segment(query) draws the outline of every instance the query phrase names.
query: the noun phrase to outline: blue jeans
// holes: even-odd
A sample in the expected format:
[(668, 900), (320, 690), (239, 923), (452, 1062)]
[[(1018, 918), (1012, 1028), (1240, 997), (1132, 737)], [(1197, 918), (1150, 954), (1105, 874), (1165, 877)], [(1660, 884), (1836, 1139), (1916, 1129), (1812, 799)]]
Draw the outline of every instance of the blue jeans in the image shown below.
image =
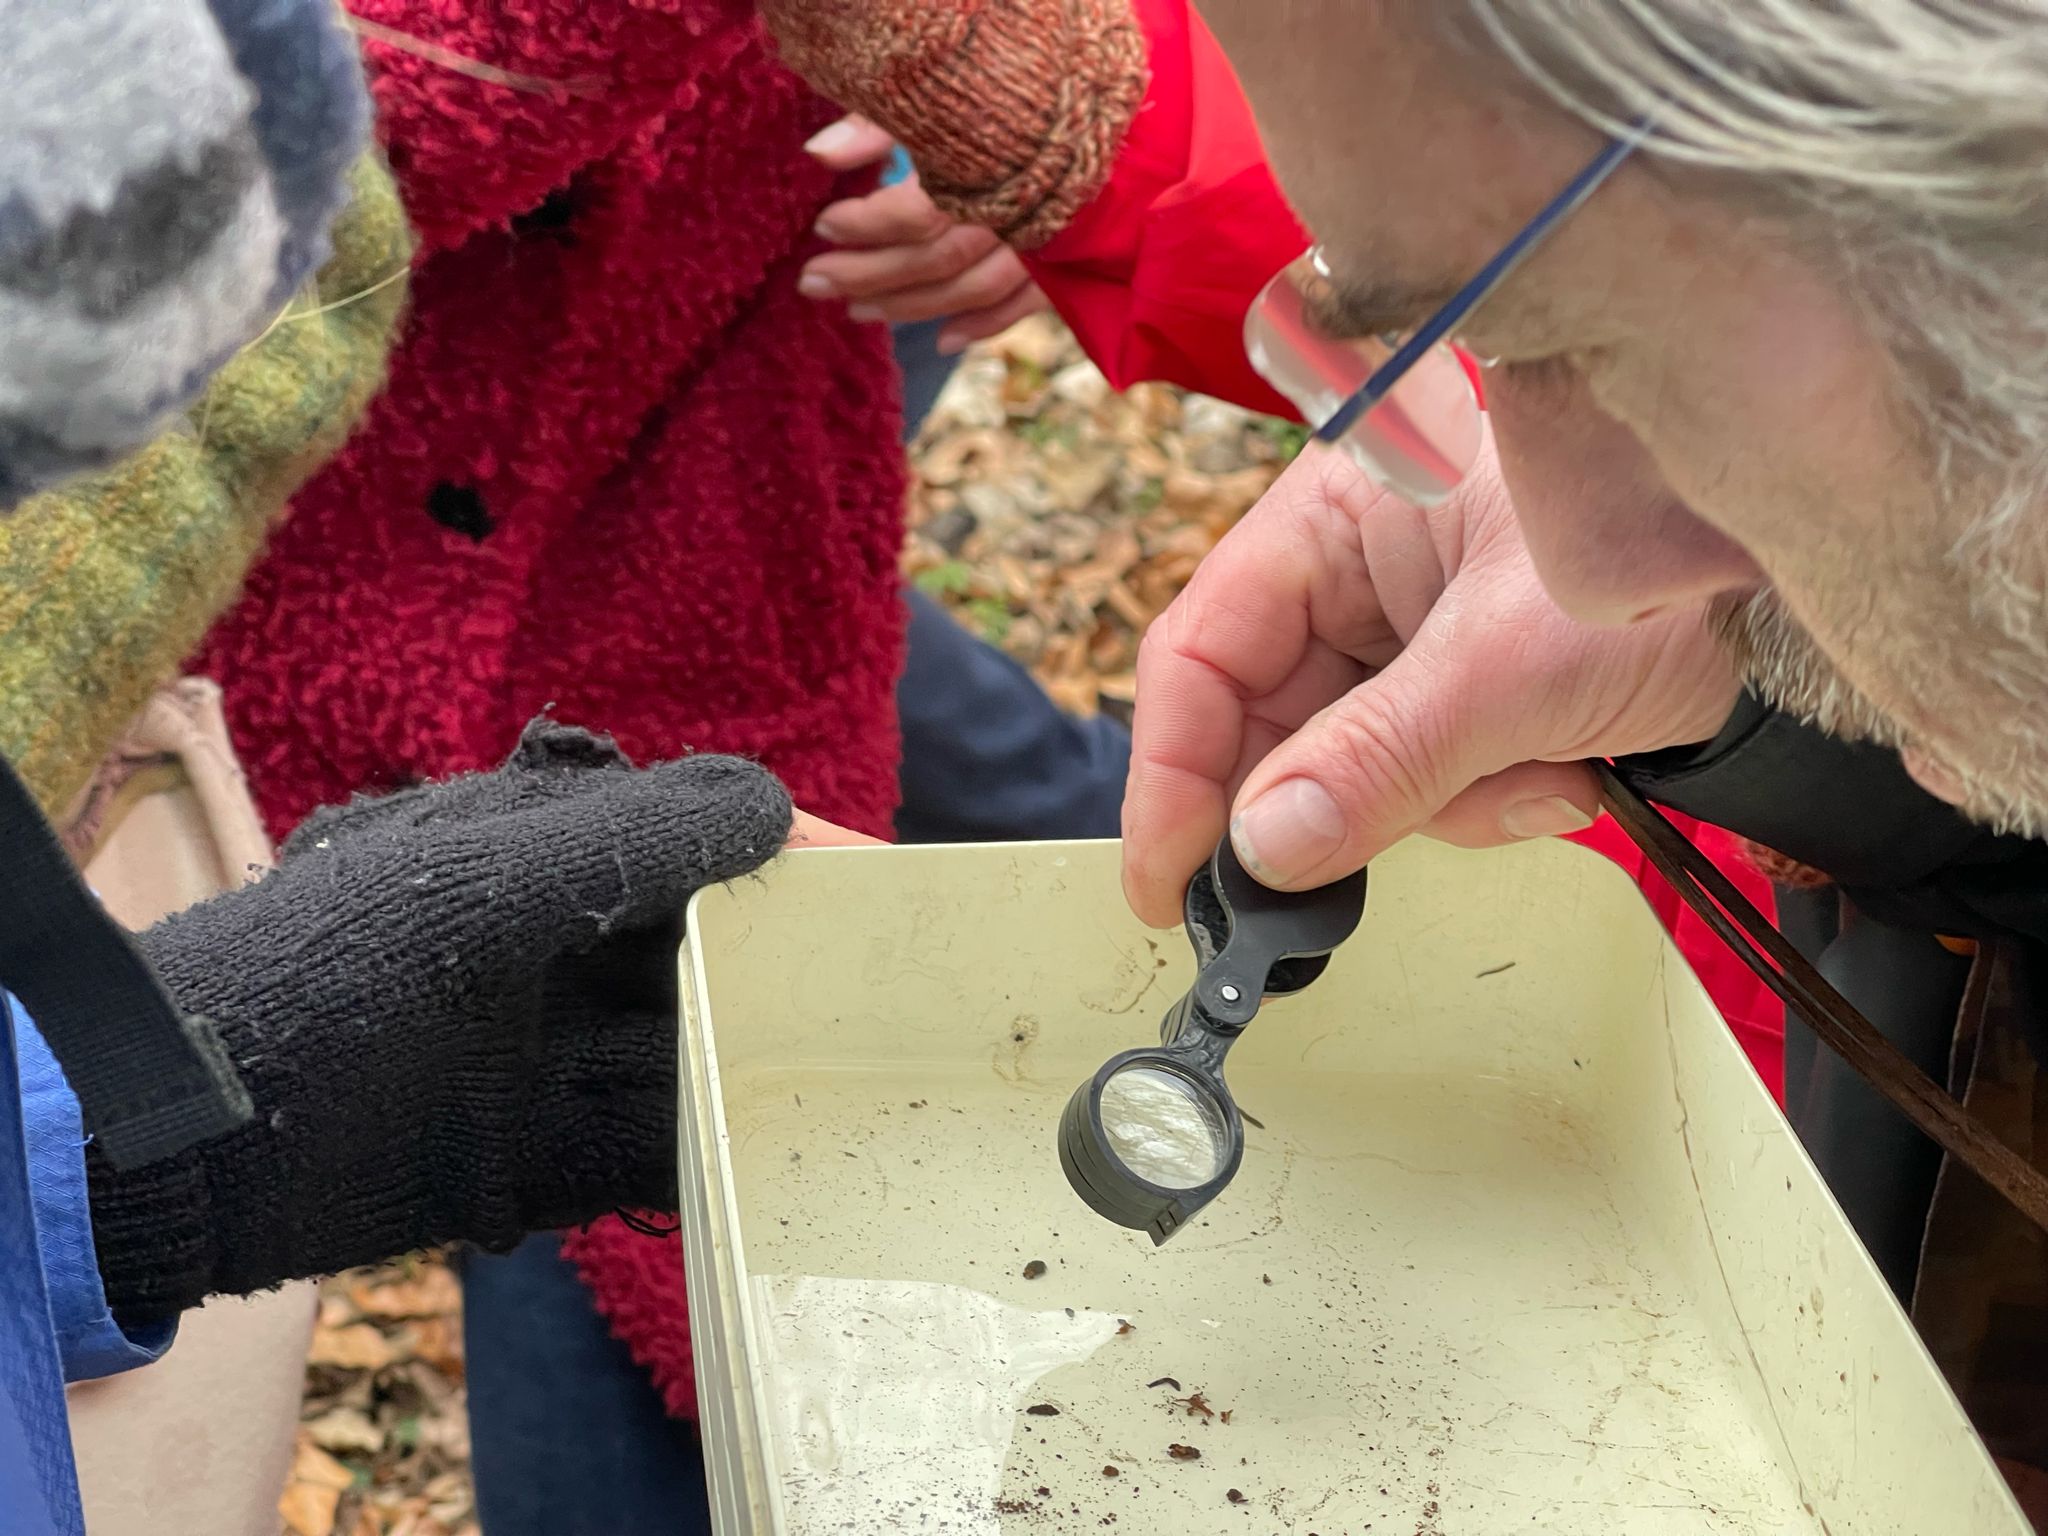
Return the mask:
[[(506, 1257), (472, 1256), (463, 1268), (474, 1476), (484, 1536), (698, 1536), (710, 1529), (701, 1457), (692, 1428), (670, 1420), (649, 1378), (608, 1331), (553, 1236), (536, 1236)], [(897, 835), (905, 842), (1056, 839), (1116, 836), (1130, 749), (1129, 733), (1112, 719), (1079, 720), (1061, 712), (1021, 665), (957, 625), (933, 599), (909, 590), (909, 654), (898, 692), (905, 744)], [(907, 439), (914, 434), (954, 367), (934, 351), (938, 325), (900, 327), (895, 338), (904, 377)]]
[[(1078, 719), (1060, 710), (1021, 664), (954, 623), (935, 599), (909, 588), (908, 655), (897, 693), (903, 735), (902, 796), (895, 829), (901, 842), (1044, 840), (1117, 836), (1130, 751), (1129, 731), (1109, 718)], [(937, 355), (938, 321), (898, 328), (894, 341), (904, 389), (906, 441), (913, 437), (953, 371), (955, 360)]]
[(554, 1235), (536, 1235), (505, 1257), (471, 1256), (463, 1265), (468, 1392), (472, 1433), (472, 1467), (481, 1526), (488, 1536), (706, 1536), (712, 1525), (695, 1427), (670, 1418), (649, 1376), (611, 1334)]

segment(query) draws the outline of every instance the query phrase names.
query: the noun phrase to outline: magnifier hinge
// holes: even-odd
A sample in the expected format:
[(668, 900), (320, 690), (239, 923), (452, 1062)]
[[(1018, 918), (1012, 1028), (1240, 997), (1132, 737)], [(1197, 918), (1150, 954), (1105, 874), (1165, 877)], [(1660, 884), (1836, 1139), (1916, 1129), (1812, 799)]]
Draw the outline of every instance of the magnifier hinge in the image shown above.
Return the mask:
[(1366, 872), (1309, 892), (1284, 893), (1262, 886), (1244, 870), (1227, 837), (1189, 886), (1184, 908), (1187, 931), (1198, 961), (1196, 981), (1162, 1018), (1159, 1047), (1128, 1051), (1112, 1059), (1073, 1095), (1061, 1120), (1061, 1163), (1074, 1189), (1098, 1215), (1164, 1243), (1220, 1194), (1237, 1172), (1244, 1152), (1244, 1127), (1223, 1075), (1225, 1056), (1267, 997), (1298, 991), (1319, 976), (1331, 951), (1355, 930), (1363, 914)]

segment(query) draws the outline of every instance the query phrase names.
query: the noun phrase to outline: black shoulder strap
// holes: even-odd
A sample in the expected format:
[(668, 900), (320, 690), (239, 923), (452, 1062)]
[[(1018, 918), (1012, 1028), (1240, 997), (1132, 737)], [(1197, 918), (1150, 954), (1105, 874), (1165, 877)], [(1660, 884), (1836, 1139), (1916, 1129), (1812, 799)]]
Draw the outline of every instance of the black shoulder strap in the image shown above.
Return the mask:
[(0, 757), (0, 985), (19, 999), (50, 1046), (81, 1106), (84, 1125), (116, 1168), (130, 1168), (166, 1157), (245, 1123), (252, 1113), (247, 1091), (207, 1022), (183, 1015), (153, 976), (135, 945), (87, 889), (10, 764)]

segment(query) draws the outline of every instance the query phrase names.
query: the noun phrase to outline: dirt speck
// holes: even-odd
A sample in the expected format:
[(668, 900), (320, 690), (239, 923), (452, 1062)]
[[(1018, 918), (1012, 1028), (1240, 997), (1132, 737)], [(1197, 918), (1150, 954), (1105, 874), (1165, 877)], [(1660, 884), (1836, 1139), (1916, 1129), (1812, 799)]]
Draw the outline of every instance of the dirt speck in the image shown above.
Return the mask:
[(1206, 1420), (1214, 1419), (1215, 1413), (1204, 1394), (1199, 1390), (1185, 1397), (1177, 1397), (1172, 1400), (1175, 1405), (1184, 1408), (1188, 1417), (1198, 1416)]
[(1042, 1417), (1050, 1417), (1059, 1416), (1060, 1410), (1055, 1406), (1049, 1403), (1041, 1403), (1027, 1408), (1026, 1413), (1031, 1416)]
[(1220, 1421), (1223, 1425), (1227, 1425), (1231, 1424), (1234, 1410), (1223, 1410), (1220, 1415)]
[(1040, 1486), (1035, 1491), (1039, 1498), (1044, 1499), (1051, 1497), (1051, 1492), (1048, 1486)]
[(1168, 1376), (1159, 1378), (1147, 1383), (1147, 1389), (1155, 1389), (1163, 1386), (1170, 1387), (1176, 1392), (1180, 1392), (1182, 1388), (1180, 1381)]
[(1270, 1274), (1262, 1274), (1262, 1283), (1267, 1286), (1271, 1286), (1273, 1282)]
[(1110, 1478), (1114, 1478), (1121, 1475), (1119, 1468), (1112, 1464), (1105, 1464), (1102, 1470), (1102, 1476)]
[(1026, 1264), (1022, 1272), (1023, 1278), (1030, 1280), (1035, 1280), (1044, 1276), (1047, 1272), (1048, 1266), (1043, 1260), (1034, 1259)]
[(1229, 1502), (1236, 1506), (1247, 1502), (1247, 1496), (1239, 1489), (1233, 1488), (1228, 1490), (1226, 1496)]
[(1116, 1331), (1118, 1336), (1126, 1336), (1136, 1331), (1135, 1326), (1127, 1319), (1119, 1319), (1119, 1325)]
[(1168, 1446), (1168, 1453), (1171, 1458), (1183, 1462), (1199, 1460), (1202, 1454), (1198, 1448), (1183, 1444), (1176, 1443)]

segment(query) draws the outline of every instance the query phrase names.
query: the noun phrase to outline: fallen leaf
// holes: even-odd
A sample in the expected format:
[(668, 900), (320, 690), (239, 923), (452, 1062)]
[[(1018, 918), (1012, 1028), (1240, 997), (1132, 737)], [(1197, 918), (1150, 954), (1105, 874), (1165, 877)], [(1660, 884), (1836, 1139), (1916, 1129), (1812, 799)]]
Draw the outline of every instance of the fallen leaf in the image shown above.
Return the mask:
[(332, 1536), (341, 1490), (295, 1481), (288, 1484), (278, 1502), (278, 1513), (290, 1531), (299, 1536)]
[(302, 1432), (297, 1442), (290, 1476), (293, 1481), (340, 1491), (350, 1487), (355, 1477), (351, 1469), (315, 1444), (309, 1435)]
[(311, 1364), (332, 1366), (346, 1369), (373, 1370), (390, 1364), (396, 1357), (392, 1344), (380, 1330), (366, 1322), (335, 1329), (316, 1329), (308, 1358)]
[(328, 1452), (373, 1454), (381, 1448), (385, 1438), (383, 1430), (363, 1410), (341, 1406), (302, 1424), (303, 1433), (321, 1449)]
[(392, 1319), (439, 1317), (459, 1312), (461, 1301), (460, 1285), (451, 1271), (440, 1264), (421, 1268), (415, 1280), (376, 1284), (366, 1280), (349, 1285), (347, 1295), (357, 1310), (365, 1317)]
[(427, 1317), (411, 1325), (406, 1333), (412, 1354), (452, 1379), (460, 1379), (464, 1369), (461, 1346), (461, 1325), (458, 1319), (450, 1316)]
[(332, 1536), (342, 1492), (352, 1485), (355, 1477), (349, 1468), (315, 1444), (308, 1433), (301, 1430), (289, 1479), (277, 1506), (280, 1517), (296, 1536)]

